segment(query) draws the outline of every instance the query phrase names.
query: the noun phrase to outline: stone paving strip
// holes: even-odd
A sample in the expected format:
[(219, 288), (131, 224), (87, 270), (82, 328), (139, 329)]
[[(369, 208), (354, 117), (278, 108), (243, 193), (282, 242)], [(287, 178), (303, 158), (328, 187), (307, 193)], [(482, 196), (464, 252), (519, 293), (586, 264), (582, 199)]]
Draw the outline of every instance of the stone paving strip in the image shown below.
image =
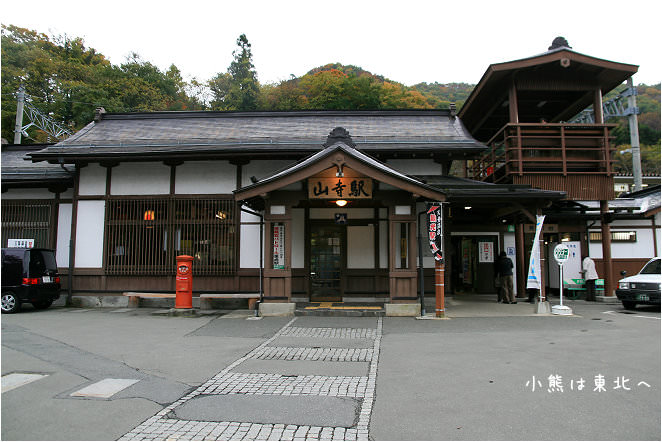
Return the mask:
[(277, 374), (255, 373), (248, 374), (242, 373), (227, 373), (219, 378), (213, 378), (213, 382), (207, 382), (201, 394), (236, 394), (259, 395), (293, 395), (343, 396), (359, 398), (364, 398), (368, 382), (368, 377), (338, 377), (310, 375), (306, 376), (285, 376)]
[[(375, 393), (377, 368), (382, 332), (382, 318), (377, 318), (377, 329), (349, 328), (316, 328), (290, 327), (298, 318), (294, 318), (272, 337), (241, 358), (234, 362), (195, 390), (176, 401), (123, 436), (120, 440), (283, 440), (287, 441), (306, 440), (369, 440), (369, 425)], [(264, 423), (229, 421), (189, 420), (175, 418), (177, 409), (193, 403), (193, 399), (224, 396), (231, 397), (286, 397), (299, 396), (310, 398), (317, 396), (344, 397), (359, 400), (360, 410), (353, 426), (319, 426), (282, 423)], [(262, 360), (361, 362), (369, 363), (368, 376), (336, 376), (302, 375), (291, 376), (269, 373), (240, 373), (231, 371), (246, 360)], [(270, 347), (271, 343), (281, 336), (306, 338), (349, 339), (373, 339), (372, 348), (321, 348), (299, 347)]]
[(292, 327), (287, 327), (280, 336), (297, 337), (324, 338), (343, 339), (375, 339), (376, 335), (376, 329), (360, 328), (334, 328), (330, 327), (320, 328)]
[(374, 352), (372, 348), (366, 349), (319, 348), (297, 347), (266, 347), (255, 353), (251, 358), (265, 360), (273, 359), (280, 360), (300, 360), (323, 361), (364, 362), (372, 361)]

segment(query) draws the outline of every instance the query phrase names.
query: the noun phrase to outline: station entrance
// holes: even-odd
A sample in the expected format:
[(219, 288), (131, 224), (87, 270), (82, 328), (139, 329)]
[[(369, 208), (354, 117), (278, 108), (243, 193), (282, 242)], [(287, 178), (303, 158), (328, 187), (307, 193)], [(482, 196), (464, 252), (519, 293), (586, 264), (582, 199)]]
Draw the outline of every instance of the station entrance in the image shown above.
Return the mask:
[(342, 225), (323, 223), (310, 223), (310, 302), (341, 302), (343, 297), (342, 288), (342, 280), (346, 259), (346, 227)]
[(451, 235), (451, 274), (453, 291), (455, 294), (470, 293), (480, 294), (497, 293), (494, 282), (495, 274), (494, 266), (499, 253), (498, 235), (464, 235)]

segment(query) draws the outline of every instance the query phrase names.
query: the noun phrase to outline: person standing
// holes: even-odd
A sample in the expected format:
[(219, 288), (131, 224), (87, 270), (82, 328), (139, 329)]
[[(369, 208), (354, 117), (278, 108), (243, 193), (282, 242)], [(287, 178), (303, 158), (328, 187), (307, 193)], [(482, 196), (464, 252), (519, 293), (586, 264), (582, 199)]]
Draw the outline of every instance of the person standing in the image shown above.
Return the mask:
[(505, 251), (501, 251), (498, 259), (496, 265), (497, 277), (498, 275), (501, 287), (501, 291), (504, 303), (515, 304), (516, 303), (513, 291), (513, 265), (512, 260), (508, 258)]
[(587, 291), (587, 301), (596, 301), (595, 294), (595, 283), (598, 278), (598, 275), (596, 270), (594, 261), (588, 256), (585, 256), (582, 262), (582, 271), (584, 275), (585, 284)]

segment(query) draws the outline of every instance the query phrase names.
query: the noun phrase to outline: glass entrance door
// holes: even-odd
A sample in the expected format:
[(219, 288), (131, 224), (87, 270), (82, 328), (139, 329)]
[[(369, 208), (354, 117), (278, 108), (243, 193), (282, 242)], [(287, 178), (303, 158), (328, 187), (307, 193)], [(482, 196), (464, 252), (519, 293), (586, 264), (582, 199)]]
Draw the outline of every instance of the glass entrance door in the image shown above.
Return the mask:
[(311, 228), (310, 247), (310, 294), (310, 301), (315, 302), (325, 301), (330, 302), (342, 302), (342, 289), (341, 280), (344, 263), (344, 240), (345, 226), (330, 224), (319, 225), (313, 224)]

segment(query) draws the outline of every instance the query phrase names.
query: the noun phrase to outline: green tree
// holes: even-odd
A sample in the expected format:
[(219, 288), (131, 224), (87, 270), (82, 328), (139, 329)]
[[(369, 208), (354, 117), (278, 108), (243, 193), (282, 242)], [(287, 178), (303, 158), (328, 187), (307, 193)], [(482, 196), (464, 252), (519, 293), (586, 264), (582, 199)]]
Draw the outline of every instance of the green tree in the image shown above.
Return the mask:
[[(36, 107), (56, 120), (77, 130), (92, 120), (95, 108), (102, 106), (111, 112), (204, 109), (204, 103), (196, 96), (190, 96), (187, 91), (196, 89), (196, 83), (189, 84), (183, 80), (179, 69), (173, 65), (165, 72), (133, 53), (121, 66), (114, 66), (101, 54), (91, 48), (87, 48), (83, 40), (65, 35), (50, 37), (44, 34), (10, 25), (2, 25), (2, 137), (13, 140), (13, 129), (16, 110), (16, 97), (12, 94), (17, 91), (20, 84), (24, 84), (30, 99)], [(38, 142), (47, 141), (48, 136), (34, 127), (29, 129), (29, 137)]]
[(225, 74), (218, 74), (208, 82), (212, 93), (211, 107), (215, 110), (237, 110), (248, 111), (257, 109), (260, 89), (255, 68), (252, 61), (252, 55), (251, 46), (245, 34), (241, 34), (236, 42), (238, 49), (232, 52), (234, 58)]

